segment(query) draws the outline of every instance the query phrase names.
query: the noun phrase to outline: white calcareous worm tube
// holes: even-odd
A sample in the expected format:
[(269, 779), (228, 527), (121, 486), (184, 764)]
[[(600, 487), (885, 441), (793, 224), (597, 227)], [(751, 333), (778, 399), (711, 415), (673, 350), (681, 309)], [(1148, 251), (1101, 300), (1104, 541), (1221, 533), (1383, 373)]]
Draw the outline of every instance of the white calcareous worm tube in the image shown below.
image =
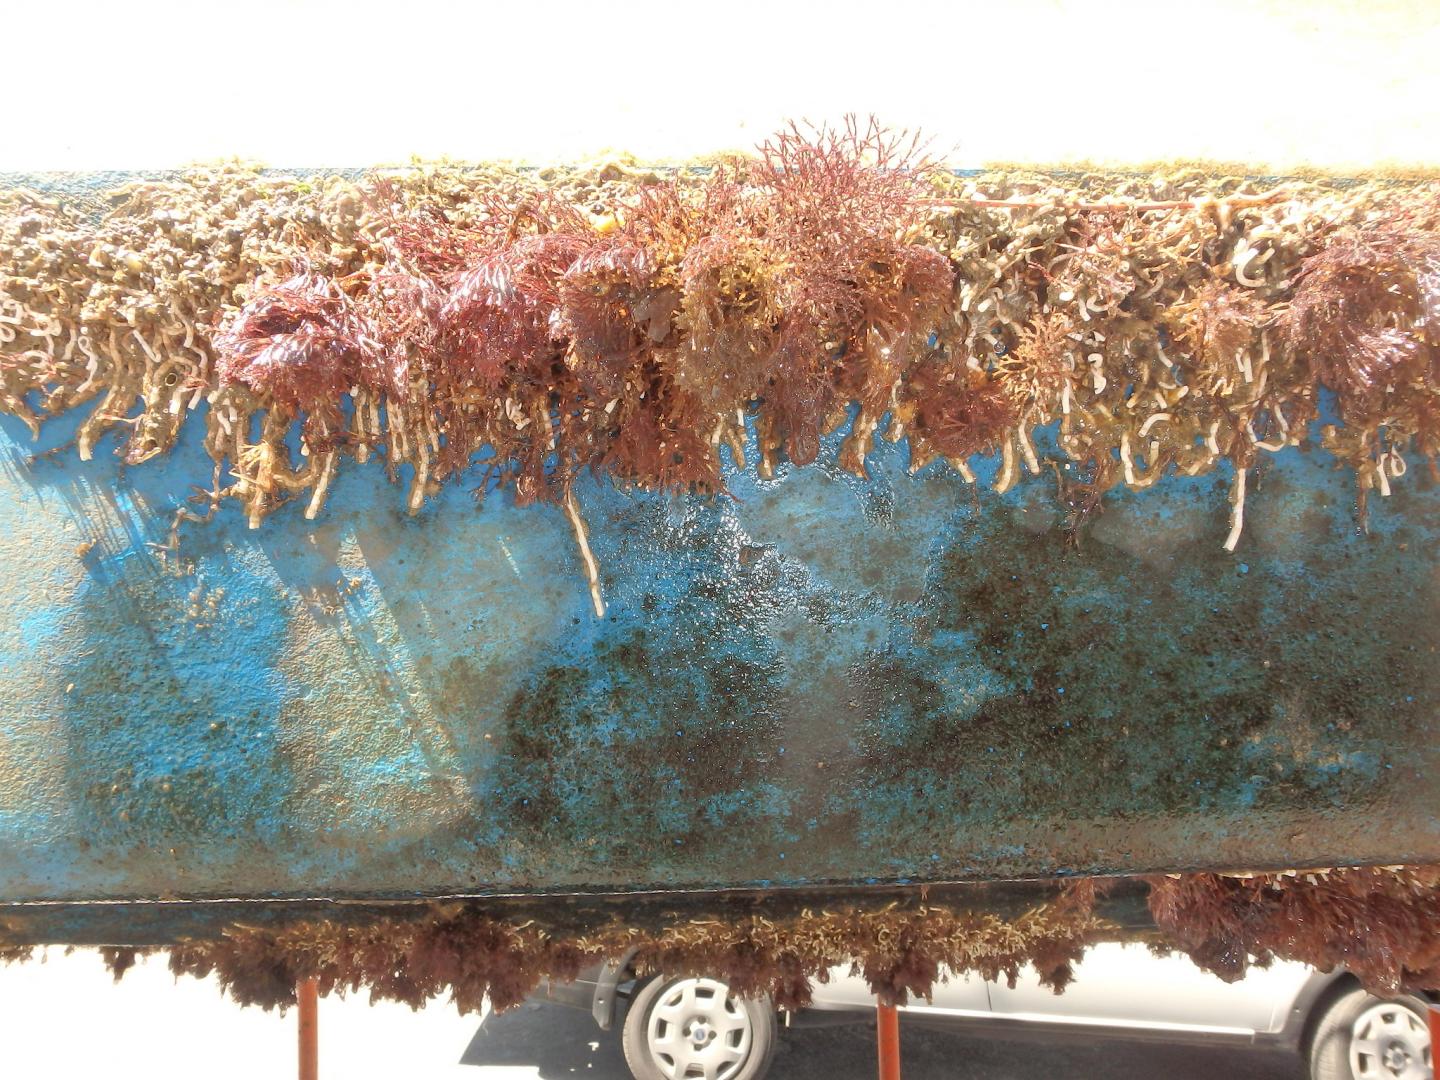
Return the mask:
[(1232, 497), (1231, 528), (1224, 545), (1226, 551), (1234, 553), (1243, 529), (1247, 474), (1245, 468), (1237, 466)]
[(307, 520), (314, 520), (324, 503), (328, 488), (333, 477), (336, 455), (334, 451), (326, 452), (319, 476), (304, 515)]
[(602, 619), (605, 614), (606, 608), (602, 595), (598, 570), (598, 564), (591, 550), (588, 540), (588, 533), (571, 490), (567, 486), (564, 497), (563, 505), (574, 531), (582, 559), (596, 616)]

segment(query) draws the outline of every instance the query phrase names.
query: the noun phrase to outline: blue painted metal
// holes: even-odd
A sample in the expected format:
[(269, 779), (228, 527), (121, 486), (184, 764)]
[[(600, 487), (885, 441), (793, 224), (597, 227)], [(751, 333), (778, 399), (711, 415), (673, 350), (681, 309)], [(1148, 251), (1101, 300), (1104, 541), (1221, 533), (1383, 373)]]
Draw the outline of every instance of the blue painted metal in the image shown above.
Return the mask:
[(1114, 495), (1075, 548), (1064, 539), (1050, 467), (1001, 498), (984, 485), (996, 463), (977, 459), (978, 488), (938, 465), (908, 476), (906, 447), (881, 444), (866, 483), (836, 469), (834, 439), (815, 467), (782, 469), (773, 481), (730, 470), (731, 499), (669, 498), (586, 484), (579, 489), (610, 611), (595, 618), (564, 514), (452, 486), (412, 518), (377, 464), (344, 469), (318, 521), (283, 507), (252, 532), (235, 508), (183, 529), (178, 556), (160, 560), (176, 502), (211, 473), (193, 423), (176, 452), (126, 471), (108, 452), (79, 463), (58, 420), (37, 446), (11, 417), (0, 423), (0, 899), (365, 896), (836, 884), (1440, 859), (1436, 750), (1440, 491), (1411, 475), (1390, 500), (1372, 500), (1368, 535), (1356, 528), (1352, 478), (1318, 448), (1269, 458), (1252, 489), (1239, 553), (1226, 555), (1228, 475), (1168, 479), (1146, 492)]

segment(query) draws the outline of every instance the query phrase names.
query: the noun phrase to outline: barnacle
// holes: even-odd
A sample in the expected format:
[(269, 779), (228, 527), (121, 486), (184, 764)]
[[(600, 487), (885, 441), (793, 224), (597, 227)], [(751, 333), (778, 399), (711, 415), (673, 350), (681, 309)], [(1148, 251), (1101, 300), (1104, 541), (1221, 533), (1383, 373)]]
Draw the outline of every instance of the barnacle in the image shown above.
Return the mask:
[(640, 490), (720, 492), (722, 448), (746, 465), (746, 433), (754, 423), (758, 471), (815, 459), (822, 435), (846, 427), (839, 463), (862, 477), (875, 435), (909, 439), (914, 468), (941, 457), (969, 480), (972, 454), (998, 452), (1000, 491), (1044, 470), (1037, 429), (1051, 427), (1058, 451), (1076, 465), (1061, 488), (1068, 503), (1094, 509), (1110, 487), (1148, 488), (1168, 475), (1233, 469), (1228, 549), (1241, 544), (1249, 474), (1262, 455), (1304, 443), (1329, 391), (1342, 421), (1320, 431), (1321, 443), (1355, 471), (1362, 501), (1440, 455), (1440, 206), (1431, 183), (1299, 181), (1273, 187), (1192, 172), (1150, 176), (952, 175), (935, 166), (916, 137), (853, 118), (838, 128), (786, 128), (749, 157), (662, 176), (623, 164), (531, 172), (425, 164), (359, 179), (278, 177), (238, 163), (192, 169), (174, 180), (131, 184), (86, 205), (22, 190), (0, 191), (0, 406), (38, 433), (48, 416), (87, 405), (74, 442), (84, 459), (113, 431), (131, 464), (165, 452), (192, 415), (216, 467), (208, 504), (239, 499), (255, 526), (278, 505), (299, 498), (317, 516), (338, 469), (379, 456), (392, 477), (409, 476), (409, 509), (483, 461), (487, 486), (512, 485), (518, 502), (558, 505), (573, 523), (597, 609), (603, 605), (573, 483), (587, 470)]

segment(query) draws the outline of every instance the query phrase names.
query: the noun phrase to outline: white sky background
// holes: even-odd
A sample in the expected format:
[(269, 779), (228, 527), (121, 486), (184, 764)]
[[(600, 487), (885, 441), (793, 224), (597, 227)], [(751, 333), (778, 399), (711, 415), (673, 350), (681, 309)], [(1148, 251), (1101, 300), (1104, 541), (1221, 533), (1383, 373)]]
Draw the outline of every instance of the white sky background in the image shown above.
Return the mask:
[(957, 163), (1198, 157), (1288, 165), (1303, 162), (1359, 170), (1384, 162), (1440, 164), (1440, 2), (1431, 0), (1312, 0), (1308, 2), (1002, 0), (929, 4), (736, 2), (544, 3), (524, 0), (448, 4), (427, 0), (325, 2), (163, 3), (156, 0), (0, 0), (0, 63), (5, 85), (0, 170), (156, 168), (237, 155), (280, 166), (366, 165), (427, 157), (572, 160), (615, 148), (656, 160), (752, 146), (787, 118), (836, 119), (849, 111), (878, 114), (887, 124), (922, 128)]
[[(171, 975), (163, 957), (142, 958), (117, 986), (94, 950), (84, 948), (67, 956), (62, 948), (52, 948), (45, 959), (0, 967), (0, 1023), (6, 1036), (0, 1074), (8, 1080), (284, 1080), (297, 1076), (297, 1014), (239, 1007), (223, 994), (213, 976), (202, 980)], [(458, 1064), (482, 1020), (478, 1015), (463, 1017), (442, 997), (417, 1012), (392, 1001), (370, 1006), (367, 991), (346, 998), (326, 997), (318, 1005), (319, 1064), (321, 1080), (537, 1080), (534, 1068), (476, 1068)]]

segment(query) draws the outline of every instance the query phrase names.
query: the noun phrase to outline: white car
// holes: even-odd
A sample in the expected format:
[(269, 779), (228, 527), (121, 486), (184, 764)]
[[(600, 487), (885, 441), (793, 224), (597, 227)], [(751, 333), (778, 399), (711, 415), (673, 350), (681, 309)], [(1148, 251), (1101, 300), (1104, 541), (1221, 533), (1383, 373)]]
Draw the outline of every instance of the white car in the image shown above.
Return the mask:
[[(1425, 998), (1408, 995), (1386, 1001), (1368, 994), (1344, 971), (1325, 974), (1297, 963), (1277, 962), (1228, 984), (1179, 955), (1158, 956), (1139, 944), (1101, 944), (1090, 949), (1075, 967), (1075, 978), (1060, 995), (1041, 985), (1032, 969), (1025, 969), (1015, 987), (961, 975), (935, 987), (932, 1001), (916, 1001), (902, 1008), (908, 1023), (956, 1025), (1002, 1037), (1065, 1033), (1078, 1037), (1118, 1037), (1215, 1044), (1288, 1046), (1305, 1057), (1313, 1080), (1433, 1080)], [(767, 1001), (739, 998), (719, 980), (693, 977), (635, 980), (627, 957), (585, 971), (574, 983), (543, 986), (535, 997), (589, 1009), (602, 1029), (614, 1027), (620, 1001), (627, 1001), (622, 1032), (624, 1055), (636, 1080), (759, 1080), (767, 1074), (782, 1026), (872, 1020), (875, 1000), (862, 978), (836, 967), (827, 983), (816, 983), (811, 1007), (797, 1014), (779, 1014)]]

